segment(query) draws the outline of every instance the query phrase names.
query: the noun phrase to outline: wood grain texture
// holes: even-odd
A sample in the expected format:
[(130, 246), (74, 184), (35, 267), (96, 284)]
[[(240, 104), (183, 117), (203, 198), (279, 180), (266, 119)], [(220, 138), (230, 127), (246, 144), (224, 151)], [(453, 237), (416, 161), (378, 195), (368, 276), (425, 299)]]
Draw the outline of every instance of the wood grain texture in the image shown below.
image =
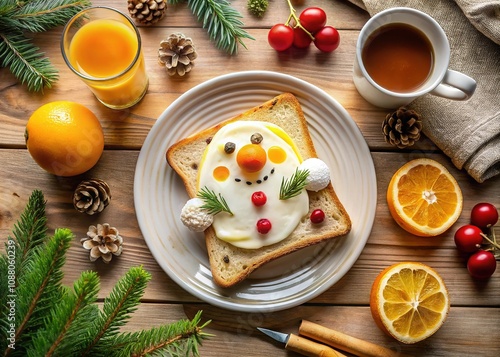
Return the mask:
[[(307, 6), (320, 5), (327, 11), (329, 22), (340, 30), (341, 44), (338, 50), (330, 54), (319, 53), (313, 46), (306, 51), (292, 50), (278, 54), (267, 45), (268, 29), (276, 23), (286, 21), (288, 11), (286, 0), (270, 1), (269, 11), (259, 20), (246, 12), (246, 0), (236, 0), (231, 3), (243, 14), (245, 27), (256, 40), (245, 40), (247, 49), (241, 48), (238, 55), (230, 56), (217, 50), (185, 4), (168, 7), (166, 19), (151, 27), (140, 27), (150, 84), (146, 97), (137, 105), (127, 110), (115, 111), (104, 107), (96, 101), (84, 84), (69, 71), (61, 57), (59, 46), (61, 28), (35, 35), (34, 40), (59, 70), (60, 78), (54, 87), (41, 94), (30, 93), (3, 67), (0, 72), (0, 247), (5, 242), (33, 190), (41, 189), (46, 196), (49, 233), (60, 227), (70, 227), (75, 237), (66, 260), (64, 283), (69, 285), (85, 270), (97, 270), (101, 279), (100, 299), (106, 297), (117, 280), (132, 266), (143, 265), (152, 275), (141, 306), (125, 329), (132, 331), (192, 316), (199, 310), (204, 310), (203, 319), (213, 319), (207, 331), (215, 334), (200, 350), (202, 356), (298, 356), (254, 330), (258, 326), (273, 328), (297, 334), (300, 320), (306, 319), (399, 351), (417, 356), (497, 356), (500, 349), (500, 276), (498, 272), (488, 281), (478, 282), (469, 277), (466, 267), (466, 258), (455, 249), (453, 234), (457, 227), (467, 223), (473, 204), (486, 200), (500, 207), (500, 176), (479, 185), (463, 171), (457, 170), (429, 139), (424, 138), (411, 148), (400, 150), (386, 144), (381, 133), (381, 125), (387, 111), (366, 103), (356, 91), (352, 82), (352, 68), (357, 37), (362, 26), (368, 18), (368, 14), (344, 0), (315, 1), (309, 0), (296, 7), (298, 12)], [(376, 168), (378, 197), (375, 223), (367, 243), (352, 269), (335, 285), (309, 302), (293, 309), (271, 313), (239, 313), (207, 305), (178, 286), (160, 267), (153, 257), (139, 229), (135, 213), (133, 190), (135, 165), (142, 145), (149, 131), (163, 111), (183, 93), (206, 80), (245, 69), (275, 71), (292, 75), (309, 82), (324, 90), (347, 109), (369, 145)], [(446, 324), (432, 337), (413, 346), (402, 345), (382, 333), (373, 322), (369, 309), (369, 292), (376, 275), (388, 265), (405, 260), (422, 262), (435, 268), (443, 278), (449, 290), (452, 306)], [(105, 134), (105, 152), (96, 166), (84, 175), (68, 178), (56, 177), (45, 172), (36, 165), (27, 152), (24, 140), (24, 128), (31, 113), (41, 105), (54, 100), (74, 100), (88, 107), (100, 118)], [(387, 186), (393, 173), (406, 162), (417, 157), (432, 158), (444, 164), (457, 179), (463, 191), (464, 209), (457, 223), (441, 237), (421, 238), (410, 235), (400, 228), (390, 216), (385, 198)], [(183, 32), (194, 40), (199, 56), (192, 72), (184, 78), (172, 78), (158, 65), (156, 54), (160, 41), (172, 32)], [(106, 222), (118, 228), (125, 241), (123, 254), (108, 265), (101, 262), (91, 263), (78, 239), (85, 236), (89, 225)], [(97, 216), (89, 216), (77, 212), (72, 206), (72, 195), (76, 186), (83, 178), (101, 178), (111, 186), (112, 198), (110, 206)], [(94, 1), (95, 6), (105, 4), (126, 12), (126, 0)]]

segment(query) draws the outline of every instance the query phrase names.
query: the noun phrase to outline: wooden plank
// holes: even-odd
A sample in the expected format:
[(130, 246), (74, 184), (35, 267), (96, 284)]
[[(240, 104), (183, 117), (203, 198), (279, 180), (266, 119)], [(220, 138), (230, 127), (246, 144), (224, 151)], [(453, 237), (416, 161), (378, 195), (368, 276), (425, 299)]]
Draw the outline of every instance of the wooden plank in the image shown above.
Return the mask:
[(247, 357), (268, 356), (300, 356), (283, 349), (281, 345), (273, 341), (256, 330), (256, 327), (266, 327), (288, 333), (298, 333), (298, 326), (303, 318), (326, 327), (337, 330), (349, 335), (381, 345), (399, 352), (415, 356), (496, 356), (500, 347), (500, 340), (494, 338), (500, 316), (500, 309), (493, 308), (452, 307), (444, 324), (433, 336), (414, 345), (405, 345), (384, 334), (375, 324), (368, 307), (356, 306), (324, 306), (304, 305), (293, 309), (270, 314), (258, 313), (242, 313), (223, 310), (204, 304), (184, 304), (184, 316), (179, 305), (164, 305), (153, 303), (143, 303), (131, 319), (132, 327), (127, 326), (126, 330), (131, 331), (165, 323), (171, 323), (186, 316), (191, 319), (196, 312), (202, 310), (202, 321), (213, 320), (204, 331), (216, 335), (204, 342), (200, 350), (201, 356), (232, 356), (239, 355)]
[[(58, 178), (39, 169), (25, 150), (0, 150), (0, 163), (4, 176), (0, 186), (0, 242), (5, 241), (33, 189), (41, 188), (46, 196), (49, 232), (59, 227), (69, 227), (76, 237), (68, 255), (65, 282), (70, 283), (76, 279), (82, 270), (95, 269), (101, 274), (104, 295), (118, 279), (131, 266), (142, 265), (153, 274), (154, 283), (150, 284), (145, 298), (150, 300), (167, 301), (198, 301), (169, 278), (160, 268), (150, 253), (137, 224), (133, 200), (133, 175), (138, 152), (107, 150), (96, 167), (84, 175), (71, 178)], [(423, 238), (413, 236), (400, 229), (390, 215), (385, 200), (385, 191), (390, 178), (397, 168), (409, 158), (405, 154), (389, 153), (373, 153), (378, 179), (378, 201), (375, 225), (363, 251), (353, 268), (334, 286), (312, 301), (324, 304), (367, 304), (371, 285), (378, 273), (385, 267), (393, 263), (406, 260), (420, 261), (434, 267), (443, 277), (448, 286), (453, 304), (459, 306), (497, 306), (500, 293), (500, 279), (493, 278), (485, 282), (477, 282), (470, 278), (465, 266), (465, 259), (454, 246), (453, 238), (454, 230), (460, 225), (467, 223), (471, 207), (479, 201), (490, 201), (500, 207), (500, 177), (479, 185), (463, 173), (457, 170), (440, 154), (427, 155), (446, 165), (462, 186), (464, 197), (464, 212), (456, 225), (441, 237)], [(89, 225), (106, 222), (118, 228), (125, 241), (125, 252), (108, 265), (101, 262), (91, 263), (86, 252), (80, 247), (79, 239), (85, 236)], [(113, 197), (110, 206), (97, 216), (89, 216), (77, 212), (72, 205), (73, 190), (83, 177), (97, 177), (109, 183)]]

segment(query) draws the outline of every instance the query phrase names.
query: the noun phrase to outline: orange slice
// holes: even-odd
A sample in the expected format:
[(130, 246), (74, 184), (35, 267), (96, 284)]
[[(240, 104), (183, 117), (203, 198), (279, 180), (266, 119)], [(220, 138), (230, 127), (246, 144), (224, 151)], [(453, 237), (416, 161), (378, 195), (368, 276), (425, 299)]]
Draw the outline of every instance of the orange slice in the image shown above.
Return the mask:
[(442, 279), (436, 271), (424, 264), (413, 262), (402, 262), (391, 266), (382, 271), (374, 282), (370, 296), (370, 308), (376, 324), (386, 333), (405, 344), (412, 344), (427, 338), (436, 332), (443, 324), (447, 316), (450, 305), (448, 292)]
[(448, 230), (458, 219), (462, 211), (463, 199), (461, 190), (456, 180), (443, 165), (431, 159), (422, 158), (411, 161), (402, 166), (393, 176), (389, 184), (387, 192), (387, 203), (392, 216), (403, 229), (417, 236), (436, 236)]

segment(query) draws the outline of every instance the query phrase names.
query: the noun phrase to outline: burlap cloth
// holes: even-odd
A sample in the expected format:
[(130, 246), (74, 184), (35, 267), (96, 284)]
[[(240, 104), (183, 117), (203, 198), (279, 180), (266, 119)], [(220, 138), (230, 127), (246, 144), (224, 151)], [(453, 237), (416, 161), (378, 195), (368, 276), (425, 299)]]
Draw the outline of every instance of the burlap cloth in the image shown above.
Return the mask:
[(500, 1), (468, 0), (349, 0), (354, 4), (364, 8), (371, 16), (387, 8), (401, 6), (414, 8), (429, 14), (441, 25), (448, 37), (451, 49), (450, 69), (456, 70), (468, 75), (477, 81), (476, 93), (467, 101), (456, 101), (440, 98), (429, 94), (415, 100), (408, 106), (421, 114), (424, 122), (423, 133), (435, 143), (452, 161), (457, 168), (466, 170), (476, 181), (481, 182), (500, 173)]

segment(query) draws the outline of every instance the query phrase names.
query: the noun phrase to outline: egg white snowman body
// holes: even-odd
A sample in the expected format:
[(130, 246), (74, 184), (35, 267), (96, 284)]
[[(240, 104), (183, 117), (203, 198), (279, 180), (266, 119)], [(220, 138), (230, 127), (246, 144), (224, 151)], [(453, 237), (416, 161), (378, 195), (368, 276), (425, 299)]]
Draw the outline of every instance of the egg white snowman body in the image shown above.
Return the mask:
[[(296, 196), (280, 200), (280, 190), (284, 181), (288, 180), (297, 172), (302, 160), (295, 144), (283, 130), (274, 124), (259, 121), (243, 122), (236, 121), (223, 126), (214, 136), (205, 150), (199, 169), (198, 182), (198, 191), (205, 189), (224, 199), (231, 212), (220, 212), (215, 215), (212, 225), (218, 238), (242, 248), (255, 249), (276, 243), (288, 237), (309, 212), (309, 199), (305, 188)], [(267, 221), (268, 226), (264, 233), (258, 227), (261, 220)], [(252, 199), (253, 194), (257, 194), (258, 200)]]

